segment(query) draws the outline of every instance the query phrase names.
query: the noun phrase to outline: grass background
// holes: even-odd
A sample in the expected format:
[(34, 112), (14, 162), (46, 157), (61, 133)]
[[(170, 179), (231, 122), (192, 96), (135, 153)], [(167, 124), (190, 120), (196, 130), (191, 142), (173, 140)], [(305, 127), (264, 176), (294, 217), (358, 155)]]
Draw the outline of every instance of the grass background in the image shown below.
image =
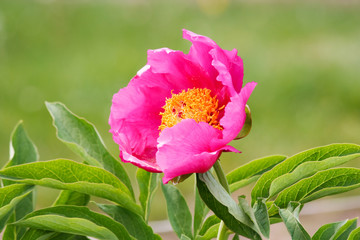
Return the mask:
[[(188, 51), (190, 43), (182, 39), (181, 29), (185, 28), (210, 37), (225, 49), (237, 48), (244, 61), (245, 82), (254, 81), (259, 82), (249, 101), (253, 118), (253, 130), (247, 138), (233, 143), (243, 154), (225, 153), (222, 160), (226, 172), (247, 161), (270, 154), (282, 154), (291, 155), (308, 148), (338, 142), (360, 143), (360, 3), (356, 1), (243, 1), (209, 0), (187, 1), (179, 0), (131, 1), (62, 1), (0, 0), (0, 165), (8, 160), (9, 137), (13, 128), (20, 119), (24, 120), (25, 127), (38, 148), (42, 161), (60, 157), (80, 159), (56, 139), (50, 118), (43, 101), (62, 101), (75, 113), (86, 118), (96, 125), (110, 151), (117, 157), (119, 148), (112, 142), (107, 123), (112, 95), (126, 84), (146, 62), (146, 50), (164, 47)], [(48, 206), (54, 199), (56, 191), (39, 189), (38, 207)], [(167, 216), (160, 199), (152, 211), (151, 219), (162, 219)], [(190, 199), (192, 194), (192, 178), (180, 186)], [(135, 167), (126, 163), (130, 175), (134, 177)], [(352, 162), (351, 166), (360, 166), (358, 162)], [(163, 198), (158, 191), (158, 199)]]

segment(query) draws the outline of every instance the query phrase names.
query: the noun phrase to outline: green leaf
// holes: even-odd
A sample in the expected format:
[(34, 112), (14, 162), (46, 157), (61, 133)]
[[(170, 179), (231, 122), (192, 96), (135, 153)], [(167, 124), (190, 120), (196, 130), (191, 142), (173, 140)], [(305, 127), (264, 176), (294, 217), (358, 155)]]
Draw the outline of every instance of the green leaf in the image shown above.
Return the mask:
[(57, 234), (56, 232), (52, 232), (44, 230), (32, 228), (29, 228), (22, 237), (21, 240), (47, 240), (52, 236), (55, 234)]
[(81, 206), (85, 206), (89, 203), (90, 197), (89, 195), (73, 191), (67, 190), (63, 190), (59, 195), (54, 204), (54, 206), (63, 205), (70, 205)]
[(277, 214), (277, 215), (270, 217), (269, 221), (270, 219), (270, 224), (274, 224), (282, 222), (282, 220), (280, 216), (280, 215)]
[(151, 240), (155, 239), (155, 237), (153, 231), (150, 226), (148, 226), (140, 216), (122, 207), (113, 205), (103, 204), (97, 204), (98, 207), (110, 216), (115, 220), (119, 222), (126, 228), (130, 235), (137, 239), (147, 240)]
[(161, 184), (164, 195), (166, 200), (168, 217), (173, 229), (179, 238), (183, 235), (185, 235), (188, 237), (192, 237), (192, 217), (188, 206), (184, 198), (180, 192), (175, 186), (168, 184)]
[(264, 199), (258, 199), (255, 204), (254, 207), (254, 213), (257, 224), (258, 225), (261, 232), (266, 238), (269, 238), (270, 232), (270, 224), (268, 212), (266, 204)]
[[(39, 157), (36, 147), (28, 136), (23, 126), (22, 121), (20, 121), (16, 126), (11, 136), (10, 143), (10, 159), (6, 166), (7, 167), (33, 162), (37, 161)], [(19, 202), (16, 206), (13, 211), (14, 212), (7, 222), (10, 223), (19, 220), (27, 214), (33, 211), (34, 205), (34, 192), (31, 192)], [(26, 230), (23, 228), (8, 224), (3, 234), (3, 240), (9, 240), (20, 239)], [(3, 179), (2, 181), (4, 186), (7, 186), (15, 182), (9, 180)]]
[(63, 233), (55, 233), (54, 235), (47, 239), (45, 240), (90, 240), (85, 236), (78, 235)]
[(360, 239), (360, 227), (358, 228), (357, 228), (351, 232), (347, 240), (356, 240)]
[(226, 176), (231, 192), (233, 192), (242, 187), (258, 179), (260, 175), (269, 170), (275, 166), (287, 157), (279, 155), (273, 155), (275, 156), (270, 156), (254, 160), (246, 164), (239, 167), (231, 172)]
[(245, 122), (240, 132), (235, 139), (240, 139), (246, 137), (250, 132), (252, 125), (252, 120), (251, 113), (250, 109), (248, 105), (246, 105), (245, 108), (246, 117)]
[(31, 186), (23, 184), (11, 184), (11, 185), (0, 188), (0, 232), (1, 232), (8, 219), (12, 213), (13, 210), (16, 206), (18, 204), (32, 192), (33, 186)]
[(336, 233), (333, 238), (335, 240), (347, 240), (348, 238), (348, 237), (353, 230), (356, 229), (357, 225), (357, 218), (356, 218), (349, 220), (342, 226), (340, 228)]
[(209, 209), (202, 200), (200, 196), (197, 188), (195, 188), (195, 203), (194, 214), (193, 229), (194, 235), (193, 233), (194, 238), (198, 233), (200, 230), (200, 228), (206, 216), (209, 211)]
[[(61, 191), (57, 199), (54, 204), (54, 206), (65, 205), (83, 206), (87, 205), (90, 199), (89, 195), (77, 192), (66, 190), (62, 190), (64, 191)], [(48, 240), (48, 236), (53, 236), (49, 239), (53, 240), (57, 239), (62, 240), (77, 240), (84, 239), (84, 237), (82, 236), (68, 235), (70, 234), (52, 232), (46, 231), (39, 229), (34, 229), (30, 228), (26, 231), (25, 235), (27, 235), (25, 239), (29, 239), (30, 240), (44, 237)], [(14, 225), (9, 225), (12, 226), (16, 226)]]
[(22, 219), (14, 224), (33, 228), (39, 228), (44, 230), (67, 233), (71, 234), (88, 236), (100, 239), (108, 240), (127, 239), (132, 239), (132, 238), (127, 231), (124, 226), (108, 217), (101, 214), (90, 211), (88, 208), (76, 206), (57, 206), (36, 211), (29, 214)]
[(27, 214), (33, 211), (34, 199), (34, 192), (31, 192), (25, 196), (15, 207), (12, 214), (7, 222), (7, 225), (4, 232), (3, 236), (3, 240), (9, 240), (20, 239), (22, 236), (26, 231), (26, 229), (24, 228), (9, 224), (18, 220), (25, 216)]
[(357, 217), (356, 219), (347, 220), (328, 224), (324, 225), (317, 230), (319, 231), (316, 232), (312, 238), (312, 240), (344, 240), (348, 239), (350, 232), (356, 228), (357, 221)]
[(147, 222), (149, 217), (150, 211), (151, 202), (158, 186), (158, 184), (159, 174), (146, 171), (140, 168), (139, 167), (136, 173), (136, 177), (139, 187), (140, 194), (139, 195), (139, 200), (145, 215), (144, 217), (146, 223)]
[(29, 228), (25, 233), (21, 239), (22, 240), (88, 240), (88, 238), (84, 236), (71, 234), (63, 233), (56, 232), (43, 230), (34, 228)]
[(90, 221), (86, 219), (78, 218), (69, 218), (57, 215), (53, 215), (49, 214), (49, 215), (36, 216), (29, 219), (23, 220), (17, 223), (17, 225), (28, 227), (44, 229), (46, 230), (64, 232), (74, 234), (80, 234), (106, 240), (114, 240), (121, 239), (116, 237), (116, 235), (109, 230), (103, 227), (97, 225)]
[(52, 103), (46, 102), (46, 106), (53, 119), (53, 124), (57, 130), (57, 137), (76, 153), (86, 160), (86, 162), (92, 165), (104, 168), (119, 178), (131, 192), (131, 195), (134, 199), (134, 195), (131, 182), (124, 168), (108, 151), (105, 147), (104, 143), (94, 125), (89, 122), (85, 119), (79, 117), (74, 114), (61, 103), (57, 102)]
[(360, 170), (352, 168), (336, 168), (319, 172), (311, 177), (302, 180), (290, 187), (281, 192), (278, 196), (275, 201), (275, 205), (281, 208), (285, 208), (291, 201), (296, 202), (305, 203), (322, 197), (349, 191), (356, 188), (360, 187)]
[(199, 235), (204, 235), (208, 230), (210, 228), (215, 225), (220, 223), (221, 220), (215, 215), (211, 215), (213, 216), (208, 217), (205, 221), (200, 231), (199, 230)]
[(245, 210), (238, 205), (225, 190), (215, 179), (209, 172), (201, 174), (197, 174), (197, 185), (200, 195), (202, 199), (205, 203), (215, 214), (219, 218), (224, 221), (225, 225), (231, 230), (235, 232), (248, 238), (257, 240), (261, 238), (257, 231), (257, 228), (251, 218), (247, 215)]
[(216, 223), (218, 224), (213, 225), (207, 229), (207, 231), (202, 235), (198, 235), (196, 238), (196, 240), (210, 240), (217, 237), (218, 231), (220, 224), (221, 223)]
[(233, 240), (240, 240), (239, 234), (238, 236), (236, 233), (232, 239)]
[(84, 236), (71, 234), (55, 232), (51, 231), (47, 231), (39, 229), (33, 228), (29, 228), (31, 229), (28, 229), (21, 239), (22, 240), (88, 240), (88, 238)]
[[(11, 136), (10, 147), (10, 161), (4, 167), (8, 167), (22, 164), (37, 161), (39, 157), (38, 154), (37, 150), (34, 144), (28, 136), (23, 126), (22, 121), (20, 121), (16, 126)], [(5, 181), (3, 180), (4, 185), (8, 185), (9, 184), (5, 184), (6, 180)]]
[(186, 236), (187, 235), (182, 234), (180, 238), (180, 240), (190, 240), (192, 239)]
[(269, 192), (270, 192), (270, 197), (275, 195), (281, 191), (302, 179), (310, 176), (322, 170), (325, 170), (343, 164), (360, 156), (360, 153), (354, 154), (338, 157), (331, 157), (327, 159), (320, 161), (316, 161), (306, 162), (299, 165), (293, 172), (285, 174), (275, 179), (271, 184)]
[(8, 178), (20, 182), (34, 184), (59, 189), (76, 191), (82, 193), (101, 197), (115, 202), (129, 209), (142, 216), (143, 214), (141, 207), (134, 202), (130, 196), (129, 190), (126, 187), (119, 179), (109, 172), (103, 169), (75, 162), (70, 160), (59, 159), (43, 162), (38, 162), (20, 165), (7, 168), (0, 171), (0, 176)]
[[(278, 209), (276, 205), (275, 205), (273, 201), (267, 201), (266, 203), (268, 211), (269, 217), (272, 217), (278, 214)], [(270, 202), (270, 206), (269, 204)]]
[(273, 168), (269, 171), (263, 174), (259, 179), (253, 189), (251, 193), (252, 201), (252, 206), (258, 198), (266, 198), (270, 197), (270, 188), (273, 181), (277, 178), (287, 173), (292, 172), (295, 168), (301, 164), (306, 162), (317, 161), (322, 161), (331, 157), (344, 157), (346, 156), (360, 153), (360, 146), (353, 144), (334, 144), (326, 146), (319, 147), (308, 150), (295, 155), (287, 159)]
[(298, 215), (300, 211), (301, 206), (299, 205), (294, 209), (293, 206), (290, 206), (286, 209), (279, 209), (279, 213), (287, 229), (291, 236), (291, 239), (298, 240), (310, 240), (311, 238), (310, 236), (303, 227), (300, 222), (298, 218)]

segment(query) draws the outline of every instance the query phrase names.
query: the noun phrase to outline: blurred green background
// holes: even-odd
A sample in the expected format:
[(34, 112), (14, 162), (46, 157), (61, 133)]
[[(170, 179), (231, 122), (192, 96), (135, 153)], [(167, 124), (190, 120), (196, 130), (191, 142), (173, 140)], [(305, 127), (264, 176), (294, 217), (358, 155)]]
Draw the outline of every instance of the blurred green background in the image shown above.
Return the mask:
[[(188, 51), (190, 43), (182, 39), (182, 28), (208, 36), (217, 42), (222, 48), (229, 49), (237, 48), (244, 61), (245, 81), (257, 81), (258, 85), (249, 101), (253, 118), (253, 130), (247, 138), (233, 143), (243, 154), (224, 153), (222, 159), (226, 172), (247, 161), (270, 154), (282, 154), (291, 155), (308, 148), (338, 142), (360, 143), (360, 3), (356, 1), (254, 1), (204, 0), (109, 1), (51, 0), (32, 1), (26, 0), (0, 0), (0, 162), (2, 166), (8, 159), (9, 138), (13, 127), (22, 118), (28, 133), (38, 147), (41, 160), (63, 157), (80, 160), (55, 137), (55, 130), (52, 126), (51, 119), (44, 105), (44, 101), (62, 101), (75, 113), (86, 118), (96, 125), (110, 151), (117, 157), (119, 148), (112, 141), (107, 123), (112, 96), (129, 81), (146, 62), (146, 50), (164, 47)], [(49, 205), (54, 199), (56, 191), (40, 189), (38, 208)], [(152, 214), (152, 219), (162, 219), (167, 216), (161, 201), (156, 201)], [(190, 199), (193, 192), (192, 178), (180, 186)], [(126, 164), (132, 178), (136, 169), (133, 165)], [(360, 164), (352, 161), (351, 166)], [(162, 198), (160, 190), (157, 195)]]

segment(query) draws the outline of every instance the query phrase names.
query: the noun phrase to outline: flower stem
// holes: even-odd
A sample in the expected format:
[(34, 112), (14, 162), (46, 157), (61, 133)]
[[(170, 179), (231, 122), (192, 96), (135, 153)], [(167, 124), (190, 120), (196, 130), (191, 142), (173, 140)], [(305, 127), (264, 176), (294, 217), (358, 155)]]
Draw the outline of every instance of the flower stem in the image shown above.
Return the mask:
[(218, 178), (220, 183), (229, 194), (230, 194), (230, 191), (228, 183), (226, 177), (222, 168), (219, 160), (217, 160), (213, 166), (213, 167)]
[[(213, 166), (214, 169), (220, 183), (229, 194), (230, 194), (230, 191), (228, 183), (226, 177), (218, 159)], [(226, 240), (228, 236), (228, 230), (223, 221), (221, 221), (219, 227), (218, 231), (217, 240)]]

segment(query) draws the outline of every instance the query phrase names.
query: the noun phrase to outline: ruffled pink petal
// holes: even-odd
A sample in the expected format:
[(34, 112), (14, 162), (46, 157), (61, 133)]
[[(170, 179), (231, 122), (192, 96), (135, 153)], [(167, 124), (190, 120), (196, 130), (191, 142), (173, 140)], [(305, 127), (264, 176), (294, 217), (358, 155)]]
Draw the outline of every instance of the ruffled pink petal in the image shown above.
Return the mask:
[[(113, 101), (109, 121), (111, 127), (110, 131), (113, 135), (113, 139), (119, 146), (122, 156), (122, 160), (133, 162), (137, 159), (140, 161), (145, 161), (151, 163), (157, 162), (155, 156), (157, 149), (156, 147), (159, 134), (158, 128), (161, 122), (160, 112), (165, 103), (166, 98), (171, 96), (171, 90), (168, 86), (166, 79), (151, 72), (150, 67), (148, 69), (140, 73), (132, 79), (128, 86), (122, 89), (113, 96)], [(153, 170), (158, 170), (156, 165)], [(134, 155), (134, 158), (129, 157)]]
[(152, 71), (157, 74), (162, 74), (168, 81), (172, 88), (174, 93), (177, 93), (185, 89), (186, 90), (190, 88), (207, 88), (216, 93), (216, 80), (209, 77), (208, 73), (203, 70), (200, 65), (191, 61), (185, 58), (185, 54), (180, 51), (171, 50), (167, 48), (162, 49), (150, 50), (148, 52), (148, 63), (151, 67)]
[[(205, 36), (199, 35), (184, 29), (183, 32), (183, 37), (193, 43), (187, 56), (188, 59), (201, 65), (204, 70), (209, 74), (210, 78), (215, 79), (222, 84), (214, 84), (217, 86), (216, 95), (218, 96), (220, 103), (226, 102), (229, 98), (229, 97), (240, 93), (243, 82), (243, 61), (237, 54), (236, 48), (231, 51), (222, 49), (211, 39)], [(226, 89), (222, 88), (226, 85)]]
[(210, 55), (211, 55), (213, 59), (212, 64), (217, 71), (218, 71), (218, 75), (216, 79), (221, 82), (223, 85), (227, 86), (229, 91), (232, 96), (240, 93), (242, 87), (243, 81), (243, 62), (241, 58), (237, 54), (237, 50), (233, 49), (232, 51), (224, 50), (220, 48), (215, 48), (210, 51)]
[(245, 85), (241, 90), (240, 94), (231, 97), (230, 102), (226, 105), (225, 110), (224, 116), (220, 119), (220, 125), (224, 128), (222, 132), (223, 136), (224, 144), (226, 144), (233, 140), (238, 134), (241, 130), (245, 122), (246, 117), (245, 108), (246, 103), (257, 83), (255, 82), (250, 82)]
[(166, 183), (170, 180), (178, 176), (191, 173), (202, 173), (208, 171), (216, 161), (223, 150), (230, 151), (238, 151), (230, 146), (223, 145), (220, 141), (221, 131), (212, 127), (208, 124), (203, 122), (197, 123), (192, 119), (185, 119), (173, 127), (164, 129), (160, 135), (158, 142), (158, 151), (156, 155), (157, 163), (164, 173), (163, 183)]
[(183, 38), (190, 41), (193, 44), (190, 48), (189, 55), (188, 53), (187, 58), (194, 62), (197, 62), (204, 70), (208, 72), (209, 76), (213, 79), (215, 79), (218, 74), (216, 70), (212, 65), (213, 57), (209, 54), (211, 49), (218, 47), (218, 45), (211, 39), (205, 36), (199, 35), (188, 30), (184, 29), (183, 30)]

